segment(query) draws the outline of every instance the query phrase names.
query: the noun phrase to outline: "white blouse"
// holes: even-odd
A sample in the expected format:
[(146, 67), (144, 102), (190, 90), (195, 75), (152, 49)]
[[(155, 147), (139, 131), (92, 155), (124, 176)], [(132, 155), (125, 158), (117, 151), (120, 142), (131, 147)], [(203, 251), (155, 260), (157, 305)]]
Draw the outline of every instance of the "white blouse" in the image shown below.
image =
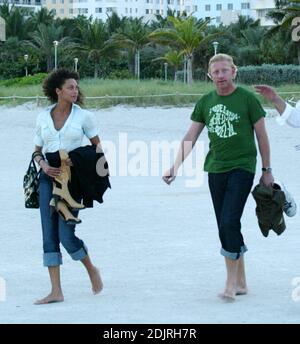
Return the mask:
[(35, 145), (43, 147), (43, 153), (54, 152), (63, 149), (68, 152), (81, 146), (84, 135), (90, 139), (98, 135), (96, 120), (95, 116), (90, 112), (81, 108), (81, 107), (73, 103), (71, 112), (63, 126), (60, 130), (56, 130), (51, 115), (51, 111), (55, 104), (48, 107), (42, 112), (37, 117), (34, 141)]
[(286, 123), (287, 124), (293, 127), (300, 127), (300, 102), (299, 100), (296, 104), (296, 107), (292, 107), (290, 104), (286, 103), (286, 107), (284, 111), (281, 116), (276, 119), (279, 124), (282, 125)]

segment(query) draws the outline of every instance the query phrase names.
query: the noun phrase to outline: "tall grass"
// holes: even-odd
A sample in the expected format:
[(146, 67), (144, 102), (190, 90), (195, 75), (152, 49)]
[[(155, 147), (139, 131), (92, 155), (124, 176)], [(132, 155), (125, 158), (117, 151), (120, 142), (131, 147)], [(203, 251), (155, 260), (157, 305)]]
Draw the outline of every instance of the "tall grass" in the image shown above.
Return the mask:
[[(193, 105), (200, 98), (202, 94), (206, 93), (214, 89), (212, 82), (195, 82), (190, 86), (186, 85), (181, 82), (174, 83), (170, 81), (166, 82), (159, 80), (117, 80), (85, 79), (80, 81), (80, 86), (83, 92), (86, 97), (108, 97), (103, 99), (86, 99), (85, 104), (86, 108), (100, 108), (112, 106), (120, 104), (128, 104), (136, 106), (180, 106)], [(7, 86), (5, 87), (0, 85), (0, 97), (9, 96), (43, 96), (41, 85), (19, 86)], [(275, 88), (280, 92), (300, 92), (300, 85), (285, 85)], [(23, 103), (28, 101), (28, 99), (0, 100), (0, 104), (9, 104), (14, 105)], [(293, 95), (296, 100), (300, 99), (300, 94), (283, 95), (284, 98), (291, 98)], [(109, 98), (109, 96), (133, 96), (133, 98)], [(166, 94), (174, 94), (169, 96), (159, 97), (154, 97), (154, 95), (163, 95)], [(40, 105), (47, 105), (47, 100), (39, 101)], [(264, 100), (258, 96), (264, 105), (270, 105)], [(253, 87), (241, 85), (250, 90), (254, 91)]]

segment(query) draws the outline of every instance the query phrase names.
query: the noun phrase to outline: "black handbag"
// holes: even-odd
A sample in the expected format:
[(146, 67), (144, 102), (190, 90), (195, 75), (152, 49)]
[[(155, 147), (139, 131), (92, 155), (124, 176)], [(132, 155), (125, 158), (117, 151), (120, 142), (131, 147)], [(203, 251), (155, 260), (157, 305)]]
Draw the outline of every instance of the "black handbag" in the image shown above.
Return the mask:
[(34, 155), (33, 155), (29, 164), (29, 166), (23, 180), (23, 185), (25, 200), (25, 208), (39, 208), (39, 189), (38, 191), (39, 185), (38, 176), (39, 176), (41, 169), (38, 172), (34, 161)]

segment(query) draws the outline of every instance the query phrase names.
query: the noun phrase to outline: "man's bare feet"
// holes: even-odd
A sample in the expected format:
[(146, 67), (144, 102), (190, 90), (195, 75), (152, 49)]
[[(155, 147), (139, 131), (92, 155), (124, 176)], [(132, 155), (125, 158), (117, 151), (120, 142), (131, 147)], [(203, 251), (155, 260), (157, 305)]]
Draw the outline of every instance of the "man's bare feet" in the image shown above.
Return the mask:
[(62, 302), (64, 301), (64, 297), (62, 293), (60, 292), (56, 293), (51, 293), (46, 297), (42, 299), (38, 300), (33, 303), (36, 305), (47, 304), (51, 303)]
[(219, 296), (223, 301), (228, 302), (234, 302), (235, 300), (235, 292), (231, 292), (225, 291), (222, 293), (218, 294), (218, 298)]
[(89, 272), (89, 276), (92, 284), (92, 290), (94, 294), (94, 295), (98, 294), (102, 291), (103, 287), (103, 285), (100, 274), (99, 270), (95, 267)]
[(248, 288), (246, 287), (237, 287), (236, 294), (237, 295), (246, 295), (248, 292)]

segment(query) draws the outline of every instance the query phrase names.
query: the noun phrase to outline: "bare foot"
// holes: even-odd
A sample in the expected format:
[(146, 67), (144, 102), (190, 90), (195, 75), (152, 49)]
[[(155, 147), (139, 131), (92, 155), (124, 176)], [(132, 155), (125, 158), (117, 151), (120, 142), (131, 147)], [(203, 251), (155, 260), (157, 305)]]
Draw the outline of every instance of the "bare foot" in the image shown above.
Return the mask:
[(48, 296), (42, 299), (38, 300), (33, 303), (36, 305), (47, 304), (51, 303), (62, 302), (64, 301), (64, 297), (62, 293), (50, 293)]
[(246, 287), (237, 287), (236, 294), (237, 295), (246, 295), (248, 292), (248, 288)]
[(98, 294), (102, 291), (103, 287), (103, 285), (100, 274), (99, 270), (95, 267), (94, 267), (92, 271), (89, 274), (90, 279), (92, 284), (92, 290), (94, 294), (94, 295)]
[(234, 302), (235, 300), (235, 291), (228, 291), (226, 290), (222, 293), (218, 294), (218, 298), (219, 296), (223, 301), (228, 302)]

